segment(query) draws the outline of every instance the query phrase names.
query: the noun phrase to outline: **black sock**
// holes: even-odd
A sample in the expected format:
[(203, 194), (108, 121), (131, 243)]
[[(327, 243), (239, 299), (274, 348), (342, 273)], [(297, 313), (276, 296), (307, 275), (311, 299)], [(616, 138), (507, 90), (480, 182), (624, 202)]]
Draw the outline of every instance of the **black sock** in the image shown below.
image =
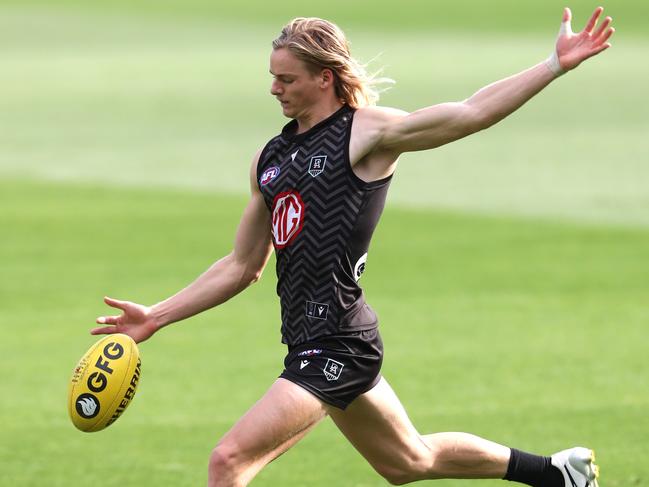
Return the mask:
[(564, 481), (562, 473), (555, 467), (551, 463), (551, 458), (531, 454), (512, 448), (510, 460), (508, 466), (507, 473), (503, 479), (523, 483), (535, 487), (564, 487)]

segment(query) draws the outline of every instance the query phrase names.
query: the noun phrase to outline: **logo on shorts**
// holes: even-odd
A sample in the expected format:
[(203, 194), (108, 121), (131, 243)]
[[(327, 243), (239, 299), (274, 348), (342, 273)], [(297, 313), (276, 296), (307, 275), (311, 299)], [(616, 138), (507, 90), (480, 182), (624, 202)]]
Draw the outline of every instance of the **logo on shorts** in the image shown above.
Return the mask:
[(306, 301), (306, 316), (312, 318), (318, 319), (325, 320), (327, 319), (328, 311), (328, 305), (326, 304), (316, 302)]
[(317, 156), (313, 156), (310, 161), (308, 172), (314, 178), (321, 174), (324, 170), (326, 165), (327, 157), (326, 155), (321, 155)]
[(310, 350), (305, 350), (299, 353), (298, 352), (298, 356), (311, 356), (318, 355), (322, 353), (322, 349), (308, 349)]
[(323, 370), (325, 376), (328, 381), (334, 381), (338, 380), (345, 365), (332, 359), (327, 359), (327, 362)]
[(277, 166), (272, 166), (264, 171), (260, 179), (260, 185), (264, 186), (265, 185), (269, 183), (278, 176), (280, 172), (280, 168)]
[(272, 220), (272, 230), (274, 243), (276, 248), (280, 249), (290, 244), (293, 240), (300, 232), (304, 222), (305, 206), (300, 195), (296, 190), (279, 193), (273, 201)]
[(302, 360), (300, 364), (300, 370), (301, 370), (305, 367), (309, 365), (310, 361), (308, 360)]

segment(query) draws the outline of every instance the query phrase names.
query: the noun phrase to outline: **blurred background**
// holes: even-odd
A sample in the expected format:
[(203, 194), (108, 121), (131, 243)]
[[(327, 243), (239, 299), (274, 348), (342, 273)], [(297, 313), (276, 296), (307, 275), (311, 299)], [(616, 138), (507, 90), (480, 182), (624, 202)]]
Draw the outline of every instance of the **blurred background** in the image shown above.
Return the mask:
[[(347, 1), (211, 2), (206, 0), (0, 1), (0, 323), (5, 334), (0, 342), (1, 485), (191, 486), (205, 484), (207, 459), (216, 441), (280, 374), (284, 348), (279, 342), (279, 314), (272, 259), (261, 282), (217, 310), (167, 329), (141, 346), (143, 374), (139, 392), (126, 414), (111, 429), (90, 435), (76, 431), (66, 416), (66, 390), (73, 366), (96, 339), (87, 334), (97, 315), (108, 313), (101, 300), (104, 295), (151, 304), (177, 291), (229, 250), (248, 193), (249, 160), (286, 122), (269, 90), (268, 58), (272, 41), (287, 21), (297, 16), (320, 16), (336, 22), (348, 35), (354, 55), (397, 83), (382, 95), (381, 104), (411, 110), (436, 103), (467, 98), (480, 87), (540, 62), (552, 52), (564, 1)], [(546, 454), (581, 442), (597, 449), (604, 487), (649, 485), (646, 346), (649, 282), (649, 64), (648, 3), (639, 1), (615, 0), (603, 5), (617, 28), (611, 49), (558, 80), (518, 112), (486, 131), (437, 150), (403, 156), (371, 248), (363, 283), (369, 303), (378, 311), (386, 347), (385, 374), (422, 432), (466, 430), (509, 445)], [(260, 475), (253, 485), (355, 486), (386, 485), (331, 425), (326, 423)], [(572, 0), (573, 30), (580, 31), (597, 4)], [(468, 486), (476, 482), (442, 481), (439, 485)]]

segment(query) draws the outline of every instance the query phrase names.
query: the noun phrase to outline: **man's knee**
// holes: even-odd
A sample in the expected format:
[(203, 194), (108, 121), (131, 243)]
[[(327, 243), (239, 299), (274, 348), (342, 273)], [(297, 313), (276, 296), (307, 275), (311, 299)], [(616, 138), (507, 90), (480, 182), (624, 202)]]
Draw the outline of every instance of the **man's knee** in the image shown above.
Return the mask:
[(383, 465), (375, 466), (375, 470), (388, 482), (392, 485), (403, 485), (412, 482), (428, 478), (429, 468), (422, 462), (417, 462), (415, 463), (410, 463), (398, 466), (391, 465), (389, 466)]
[(235, 448), (223, 443), (219, 443), (212, 451), (209, 461), (209, 477), (212, 485), (220, 485), (225, 480), (230, 482), (236, 478), (241, 468), (240, 456)]
[(386, 481), (392, 485), (403, 485), (416, 480), (411, 472), (405, 469), (399, 469), (391, 467), (387, 468), (378, 467), (380, 468), (376, 468), (377, 471)]
[(423, 454), (420, 453), (409, 456), (400, 458), (398, 462), (385, 464), (373, 465), (376, 471), (387, 481), (392, 485), (402, 485), (417, 481), (436, 479), (442, 478), (436, 470), (435, 457), (433, 450), (428, 450)]
[(397, 472), (386, 474), (381, 474), (386, 481), (391, 485), (403, 485), (413, 481), (405, 472), (401, 473)]

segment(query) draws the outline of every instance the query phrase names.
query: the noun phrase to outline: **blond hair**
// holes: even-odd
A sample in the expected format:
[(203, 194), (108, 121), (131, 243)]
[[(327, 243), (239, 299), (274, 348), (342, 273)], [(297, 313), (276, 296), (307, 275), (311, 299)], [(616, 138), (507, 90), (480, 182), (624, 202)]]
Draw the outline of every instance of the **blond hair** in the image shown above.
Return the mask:
[(330, 69), (334, 74), (334, 87), (336, 95), (340, 100), (354, 108), (375, 104), (379, 97), (379, 90), (375, 88), (377, 84), (392, 81), (387, 79), (368, 74), (364, 66), (351, 57), (349, 45), (344, 33), (337, 25), (325, 20), (317, 18), (299, 18), (294, 19), (283, 28), (279, 37), (274, 40), (272, 44), (273, 49), (287, 48), (294, 55), (305, 63), (314, 74), (322, 69)]

